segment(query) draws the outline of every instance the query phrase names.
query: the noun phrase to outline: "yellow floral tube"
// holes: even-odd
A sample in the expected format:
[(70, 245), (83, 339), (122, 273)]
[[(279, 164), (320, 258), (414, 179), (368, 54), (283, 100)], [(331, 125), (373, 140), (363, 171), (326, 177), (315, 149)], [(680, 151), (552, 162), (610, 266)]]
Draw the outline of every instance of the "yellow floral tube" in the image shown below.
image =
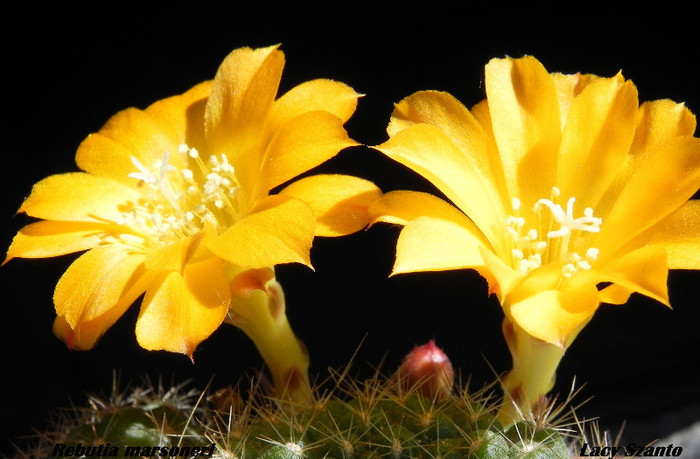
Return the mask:
[[(296, 182), (275, 196), (269, 192), (332, 157), (341, 150), (356, 144), (342, 127), (355, 110), (358, 94), (344, 84), (327, 79), (304, 82), (276, 98), (285, 58), (277, 46), (259, 49), (241, 48), (226, 56), (214, 79), (197, 85), (183, 94), (155, 102), (144, 110), (130, 108), (117, 113), (97, 132), (87, 137), (78, 148), (75, 161), (82, 171), (51, 176), (36, 184), (19, 211), (39, 220), (20, 229), (8, 250), (6, 262), (15, 257), (43, 258), (85, 251), (65, 272), (55, 289), (54, 300), (57, 316), (53, 331), (73, 349), (90, 349), (140, 295), (144, 295), (136, 325), (136, 340), (146, 349), (183, 353), (192, 359), (195, 348), (225, 321), (241, 326), (254, 341), (270, 365), (277, 391), (298, 401), (310, 398), (307, 370), (309, 359), (287, 323), (281, 289), (274, 279), (274, 265), (294, 262), (310, 266), (310, 250), (314, 236), (338, 236), (358, 231), (368, 223), (367, 205), (381, 195), (377, 187), (363, 179), (343, 175), (310, 176)], [(286, 385), (288, 372), (299, 372), (306, 387), (296, 386), (292, 394)], [(262, 272), (266, 282), (249, 282)], [(275, 304), (262, 312), (262, 303)]]
[(551, 389), (559, 360), (601, 303), (622, 304), (636, 291), (668, 306), (667, 277), (669, 268), (700, 269), (700, 205), (690, 199), (700, 186), (700, 139), (694, 137), (696, 118), (685, 106), (665, 99), (639, 104), (636, 86), (619, 74), (610, 78), (550, 73), (534, 57), (492, 59), (485, 68), (486, 99), (469, 109), (447, 93), (435, 91), (418, 92), (397, 103), (388, 126), (389, 140), (374, 148), (428, 179), (446, 196), (450, 203), (426, 193), (399, 191), (387, 193), (369, 208), (373, 221), (402, 225), (393, 273), (473, 268), (487, 279), (490, 293), (498, 295), (505, 316), (503, 328), (513, 359), (513, 368), (503, 381), (504, 393), (516, 406), (506, 407), (500, 417), (506, 421), (529, 415), (534, 404)]

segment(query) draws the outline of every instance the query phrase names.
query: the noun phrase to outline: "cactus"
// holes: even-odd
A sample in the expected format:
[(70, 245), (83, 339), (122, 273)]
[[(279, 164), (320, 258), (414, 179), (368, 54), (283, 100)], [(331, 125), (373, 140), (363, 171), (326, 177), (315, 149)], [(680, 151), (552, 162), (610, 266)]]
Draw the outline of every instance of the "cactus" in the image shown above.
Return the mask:
[(494, 415), (500, 404), (487, 387), (473, 393), (464, 386), (448, 397), (431, 397), (417, 385), (407, 386), (394, 376), (385, 377), (378, 374), (361, 383), (348, 378), (345, 373), (333, 373), (334, 386), (311, 407), (295, 409), (288, 402), (269, 397), (256, 385), (245, 398), (237, 388), (227, 388), (212, 394), (185, 390), (182, 385), (166, 390), (147, 382), (143, 386), (120, 391), (116, 383), (113, 395), (107, 398), (89, 397), (87, 408), (76, 408), (65, 414), (52, 433), (45, 435), (30, 457), (175, 457), (195, 457), (288, 459), (305, 458), (518, 458), (537, 459), (564, 458), (569, 456), (567, 434), (544, 419), (519, 421), (508, 427), (503, 427)]

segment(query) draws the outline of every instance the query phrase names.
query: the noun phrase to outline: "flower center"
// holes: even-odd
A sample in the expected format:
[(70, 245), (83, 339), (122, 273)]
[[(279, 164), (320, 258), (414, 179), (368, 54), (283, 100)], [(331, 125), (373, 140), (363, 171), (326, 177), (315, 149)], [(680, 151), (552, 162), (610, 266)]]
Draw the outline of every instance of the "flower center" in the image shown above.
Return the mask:
[(225, 154), (212, 155), (205, 164), (196, 149), (183, 144), (177, 148), (185, 167), (178, 168), (170, 163), (170, 154), (166, 151), (163, 158), (148, 168), (132, 155), (131, 160), (136, 170), (127, 176), (140, 180), (138, 185), (143, 191), (143, 198), (136, 203), (130, 203), (122, 213), (123, 221), (119, 222), (148, 235), (150, 239), (165, 243), (173, 242), (200, 232), (209, 224), (219, 232), (233, 224), (240, 217), (239, 204), (240, 187), (233, 168)]
[(566, 209), (556, 202), (561, 192), (554, 186), (550, 199), (539, 199), (532, 208), (533, 217), (532, 221), (537, 221), (536, 227), (526, 227), (526, 220), (521, 214), (521, 201), (517, 198), (513, 198), (512, 203), (513, 215), (508, 216), (505, 222), (506, 229), (511, 245), (510, 250), (512, 265), (523, 273), (527, 273), (545, 264), (553, 262), (563, 262), (562, 273), (564, 277), (570, 277), (580, 270), (588, 270), (598, 257), (598, 248), (588, 247), (587, 234), (599, 232), (602, 224), (602, 219), (594, 216), (592, 207), (584, 209), (583, 216), (576, 218), (574, 206), (576, 199), (572, 196), (566, 201)]

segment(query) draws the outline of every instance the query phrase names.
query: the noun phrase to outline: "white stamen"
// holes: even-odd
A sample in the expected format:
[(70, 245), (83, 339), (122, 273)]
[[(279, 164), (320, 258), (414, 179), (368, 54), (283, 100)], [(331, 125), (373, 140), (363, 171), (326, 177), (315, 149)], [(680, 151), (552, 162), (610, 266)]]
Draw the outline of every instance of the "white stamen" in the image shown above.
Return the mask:
[(521, 206), (521, 202), (518, 198), (514, 197), (513, 199), (512, 197), (512, 202), (511, 204), (512, 208), (514, 211), (518, 211), (519, 210)]
[(598, 260), (597, 259), (599, 255), (599, 249), (592, 247), (587, 250), (586, 254), (586, 258), (592, 261)]
[(169, 162), (169, 153), (166, 151), (161, 159), (154, 162), (150, 168), (144, 166), (138, 158), (130, 157), (136, 170), (127, 175), (147, 185), (150, 190), (144, 189), (143, 199), (130, 205), (120, 216), (119, 223), (137, 228), (144, 234), (144, 240), (159, 242), (168, 242), (197, 233), (203, 229), (203, 225), (210, 224), (217, 228), (226, 228), (238, 219), (238, 181), (233, 168), (225, 155), (209, 157), (209, 168), (200, 158), (197, 150), (181, 143), (177, 148), (178, 153), (188, 155), (183, 160), (186, 164), (191, 158), (199, 169), (197, 175), (191, 168), (185, 167), (179, 168)]
[(576, 268), (573, 264), (569, 263), (565, 265), (564, 265), (562, 269), (562, 273), (565, 277), (570, 278), (577, 270)]

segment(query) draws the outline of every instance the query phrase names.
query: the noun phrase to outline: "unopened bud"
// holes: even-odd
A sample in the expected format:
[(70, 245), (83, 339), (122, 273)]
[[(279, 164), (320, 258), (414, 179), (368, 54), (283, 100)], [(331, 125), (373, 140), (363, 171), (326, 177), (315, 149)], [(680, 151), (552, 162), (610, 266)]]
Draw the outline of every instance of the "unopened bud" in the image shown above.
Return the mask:
[(452, 365), (447, 355), (430, 340), (427, 344), (415, 347), (404, 359), (398, 370), (399, 382), (403, 391), (416, 391), (427, 398), (437, 401), (443, 401), (451, 395), (454, 383), (454, 373)]

